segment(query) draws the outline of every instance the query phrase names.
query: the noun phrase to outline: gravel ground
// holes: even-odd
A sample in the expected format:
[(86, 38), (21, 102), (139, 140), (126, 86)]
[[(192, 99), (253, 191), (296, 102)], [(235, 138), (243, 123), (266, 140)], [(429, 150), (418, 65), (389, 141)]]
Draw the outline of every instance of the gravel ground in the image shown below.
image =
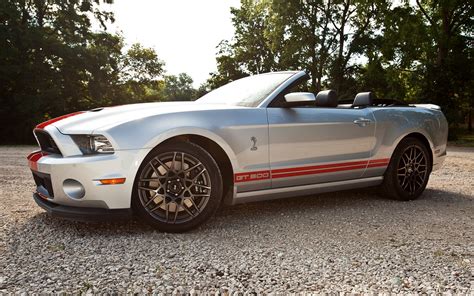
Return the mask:
[(0, 147), (1, 242), (0, 249), (0, 293), (44, 292), (91, 293), (110, 292), (127, 293), (252, 292), (324, 292), (328, 291), (418, 293), (448, 292), (474, 294), (474, 149), (451, 147), (444, 167), (432, 175), (427, 189), (420, 199), (410, 202), (398, 202), (378, 197), (373, 189), (358, 190), (235, 206), (223, 209), (205, 225), (194, 231), (183, 234), (167, 234), (158, 232), (136, 221), (113, 224), (85, 224), (54, 219), (46, 215), (32, 200), (33, 182), (24, 157), (34, 147)]

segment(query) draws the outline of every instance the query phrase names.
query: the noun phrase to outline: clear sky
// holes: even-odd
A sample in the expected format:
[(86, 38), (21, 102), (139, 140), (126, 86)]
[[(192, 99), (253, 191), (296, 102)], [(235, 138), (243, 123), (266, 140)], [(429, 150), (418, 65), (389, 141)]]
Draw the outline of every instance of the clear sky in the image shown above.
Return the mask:
[(177, 74), (186, 71), (193, 79), (196, 88), (209, 77), (209, 73), (216, 70), (215, 56), (217, 51), (216, 47), (221, 40), (232, 38), (234, 32), (231, 21), (230, 7), (239, 7), (240, 0), (135, 0), (131, 1), (123, 0), (115, 0), (109, 9), (114, 12), (116, 21), (112, 27), (116, 30), (121, 31), (128, 46), (137, 41), (145, 46), (155, 48), (161, 60), (165, 61), (167, 74)]

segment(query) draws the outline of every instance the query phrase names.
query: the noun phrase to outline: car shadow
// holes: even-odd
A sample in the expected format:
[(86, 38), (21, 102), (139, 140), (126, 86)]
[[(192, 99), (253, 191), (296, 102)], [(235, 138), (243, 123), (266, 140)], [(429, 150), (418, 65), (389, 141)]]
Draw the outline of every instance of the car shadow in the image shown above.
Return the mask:
[[(473, 202), (472, 197), (464, 194), (442, 190), (428, 188), (418, 200), (406, 202), (387, 199), (377, 194), (376, 189), (369, 188), (358, 190), (351, 190), (317, 195), (305, 196), (221, 207), (212, 219), (200, 227), (187, 233), (191, 237), (205, 233), (210, 235), (218, 233), (224, 229), (236, 232), (251, 230), (256, 227), (260, 228), (275, 229), (275, 221), (285, 224), (289, 223), (296, 227), (312, 221), (322, 222), (326, 219), (331, 219), (336, 223), (341, 219), (347, 219), (348, 213), (356, 216), (360, 213), (358, 219), (387, 215), (393, 216), (404, 214), (408, 211), (416, 215), (417, 210), (427, 211), (431, 210), (436, 211), (445, 206), (458, 207), (462, 212), (467, 203)], [(164, 234), (147, 225), (136, 218), (124, 221), (118, 221), (106, 223), (88, 223), (72, 221), (52, 217), (43, 212), (30, 218), (21, 227), (32, 231), (63, 232), (76, 237), (107, 236), (111, 237), (132, 236), (139, 236), (145, 234), (166, 235), (170, 236), (187, 234)]]

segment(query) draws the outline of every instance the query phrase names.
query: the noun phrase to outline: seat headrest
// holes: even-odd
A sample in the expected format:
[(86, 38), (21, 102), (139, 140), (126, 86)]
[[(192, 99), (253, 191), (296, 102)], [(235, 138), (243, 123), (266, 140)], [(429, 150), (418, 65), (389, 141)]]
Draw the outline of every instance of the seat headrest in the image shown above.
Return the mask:
[(375, 95), (371, 92), (363, 92), (357, 94), (352, 105), (352, 107), (364, 107), (372, 105), (374, 98), (375, 100)]
[(337, 107), (338, 103), (337, 96), (336, 92), (333, 90), (326, 90), (324, 91), (320, 91), (316, 96), (315, 101), (315, 105), (319, 107)]

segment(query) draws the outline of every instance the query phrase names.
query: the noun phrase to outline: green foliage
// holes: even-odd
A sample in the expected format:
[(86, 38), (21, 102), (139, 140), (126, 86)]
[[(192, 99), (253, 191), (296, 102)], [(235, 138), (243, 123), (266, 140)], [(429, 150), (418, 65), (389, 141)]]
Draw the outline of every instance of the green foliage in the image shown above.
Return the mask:
[(192, 87), (193, 80), (187, 73), (181, 73), (177, 76), (172, 75), (166, 76), (164, 81), (166, 86), (164, 90), (164, 94), (168, 101), (187, 101), (196, 99), (197, 91)]
[[(0, 2), (0, 105), (0, 143), (30, 143), (34, 141), (31, 131), (36, 124), (47, 119), (79, 110), (85, 110), (97, 107), (138, 102), (173, 100), (189, 100), (195, 96), (190, 77), (182, 74), (174, 80), (164, 76), (164, 64), (153, 49), (145, 48), (139, 44), (134, 44), (126, 51), (122, 37), (106, 32), (107, 26), (114, 21), (113, 14), (102, 9), (101, 2), (111, 3), (110, 0), (103, 1), (73, 0), (64, 1), (58, 0), (47, 1), (7, 0)], [(90, 28), (92, 23), (99, 24), (100, 29), (95, 31)]]
[(263, 0), (242, 0), (240, 8), (232, 10), (235, 33), (233, 39), (220, 43), (217, 58), (217, 73), (212, 73), (207, 85), (212, 89), (243, 76), (272, 70), (305, 69), (312, 75), (311, 87), (313, 91), (329, 88), (335, 89), (341, 99), (353, 98), (356, 92), (373, 90), (379, 97), (397, 99), (412, 102), (428, 102), (440, 105), (453, 128), (462, 122), (464, 114), (471, 114), (474, 107), (473, 78), (473, 2), (460, 0), (391, 2), (387, 0), (368, 1), (364, 0), (307, 0), (303, 1)]
[(216, 59), (217, 71), (197, 90), (192, 87), (192, 79), (186, 74), (166, 75), (164, 63), (153, 49), (137, 44), (127, 47), (122, 37), (107, 32), (107, 28), (114, 20), (113, 14), (103, 9), (102, 2), (111, 3), (111, 0), (50, 0), (0, 0), (0, 125), (1, 143), (33, 143), (31, 128), (43, 120), (71, 112), (105, 106), (139, 102), (192, 100), (223, 84), (249, 75), (263, 72), (305, 68), (312, 76), (310, 88), (315, 92), (325, 88), (335, 89), (341, 99), (350, 99), (359, 91), (374, 91), (379, 97), (440, 104), (450, 123), (453, 135), (467, 118), (471, 123), (474, 106), (473, 17), (473, 1), (451, 0), (432, 1), (346, 0), (241, 0), (241, 7), (231, 9), (235, 35), (231, 40), (224, 40), (219, 45)]
[(128, 51), (123, 61), (123, 69), (122, 67), (123, 79), (124, 81), (130, 80), (143, 83), (152, 81), (157, 80), (164, 71), (164, 63), (160, 61), (157, 54), (153, 49), (149, 48), (144, 48), (139, 44), (135, 42)]

